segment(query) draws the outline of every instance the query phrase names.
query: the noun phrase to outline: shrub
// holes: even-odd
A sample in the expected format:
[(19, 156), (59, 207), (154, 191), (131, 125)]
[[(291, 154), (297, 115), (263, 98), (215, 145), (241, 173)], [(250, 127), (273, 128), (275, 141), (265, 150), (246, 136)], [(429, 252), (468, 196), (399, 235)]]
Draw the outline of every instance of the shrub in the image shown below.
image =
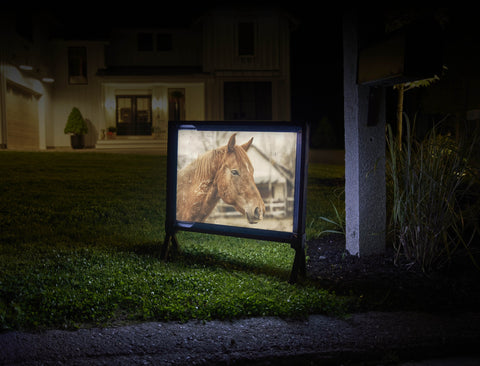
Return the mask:
[[(452, 256), (460, 246), (468, 250), (478, 228), (474, 227), (467, 229), (469, 223), (465, 198), (469, 194), (468, 202), (478, 201), (478, 191), (472, 190), (475, 177), (470, 165), (470, 158), (475, 146), (475, 141), (468, 143), (464, 140), (457, 141), (449, 136), (440, 135), (434, 127), (423, 140), (418, 141), (414, 138), (407, 118), (407, 135), (400, 150), (389, 127), (387, 141), (389, 155), (387, 159), (387, 190), (389, 194), (390, 216), (390, 225), (397, 261), (401, 253), (408, 259), (420, 265), (423, 270), (427, 272), (441, 268), (451, 260)], [(477, 196), (474, 200), (472, 194)]]
[(81, 113), (77, 107), (73, 107), (68, 117), (66, 125), (64, 129), (64, 133), (67, 134), (82, 135), (88, 133), (88, 127)]
[(317, 149), (333, 149), (337, 147), (337, 140), (334, 129), (330, 120), (326, 117), (322, 117), (318, 122), (315, 128), (313, 128), (312, 135), (310, 140), (310, 144), (312, 148)]

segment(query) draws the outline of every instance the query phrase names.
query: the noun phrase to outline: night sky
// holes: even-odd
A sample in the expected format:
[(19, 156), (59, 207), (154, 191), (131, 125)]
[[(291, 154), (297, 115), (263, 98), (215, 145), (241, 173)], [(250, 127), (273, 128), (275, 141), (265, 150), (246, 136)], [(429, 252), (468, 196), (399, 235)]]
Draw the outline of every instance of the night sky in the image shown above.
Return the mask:
[(315, 11), (307, 7), (295, 13), (300, 22), (298, 29), (292, 33), (291, 44), (292, 120), (306, 120), (310, 122), (313, 128), (323, 118), (327, 118), (336, 132), (337, 140), (343, 140), (343, 81), (342, 36), (342, 16), (340, 11), (325, 10), (321, 11), (318, 7)]

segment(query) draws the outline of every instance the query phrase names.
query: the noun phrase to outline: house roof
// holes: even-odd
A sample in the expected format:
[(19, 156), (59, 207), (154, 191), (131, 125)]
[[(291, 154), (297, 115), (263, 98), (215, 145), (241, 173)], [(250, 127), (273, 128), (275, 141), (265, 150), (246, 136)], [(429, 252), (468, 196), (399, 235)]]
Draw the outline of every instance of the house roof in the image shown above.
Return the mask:
[(258, 148), (254, 145), (251, 145), (248, 151), (248, 155), (252, 164), (254, 168), (254, 179), (256, 184), (277, 183), (286, 184), (287, 179), (283, 173), (276, 167), (276, 163), (271, 160)]
[(202, 73), (202, 66), (110, 66), (107, 68), (98, 70), (97, 73), (98, 76), (138, 76), (161, 75), (185, 75), (198, 74)]

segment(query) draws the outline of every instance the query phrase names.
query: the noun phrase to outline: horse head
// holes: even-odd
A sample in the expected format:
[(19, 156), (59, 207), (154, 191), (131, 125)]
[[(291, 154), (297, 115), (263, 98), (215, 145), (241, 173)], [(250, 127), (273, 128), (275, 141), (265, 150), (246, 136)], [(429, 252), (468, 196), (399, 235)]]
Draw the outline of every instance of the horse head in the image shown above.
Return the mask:
[(236, 210), (245, 215), (249, 224), (255, 224), (262, 220), (265, 212), (265, 205), (256, 185), (253, 178), (254, 169), (246, 153), (253, 141), (253, 136), (249, 141), (242, 145), (236, 145), (236, 134), (232, 134), (224, 151), (225, 157), (221, 166), (216, 175), (215, 179), (219, 195), (225, 203), (234, 206)]

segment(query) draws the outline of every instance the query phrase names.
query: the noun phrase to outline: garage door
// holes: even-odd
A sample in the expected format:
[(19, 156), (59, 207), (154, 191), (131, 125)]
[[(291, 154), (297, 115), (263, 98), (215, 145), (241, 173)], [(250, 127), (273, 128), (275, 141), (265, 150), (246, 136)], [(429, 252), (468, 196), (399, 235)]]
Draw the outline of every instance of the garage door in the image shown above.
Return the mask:
[(39, 145), (38, 116), (38, 95), (28, 89), (11, 83), (7, 83), (6, 108), (7, 145), (8, 149), (37, 149)]

